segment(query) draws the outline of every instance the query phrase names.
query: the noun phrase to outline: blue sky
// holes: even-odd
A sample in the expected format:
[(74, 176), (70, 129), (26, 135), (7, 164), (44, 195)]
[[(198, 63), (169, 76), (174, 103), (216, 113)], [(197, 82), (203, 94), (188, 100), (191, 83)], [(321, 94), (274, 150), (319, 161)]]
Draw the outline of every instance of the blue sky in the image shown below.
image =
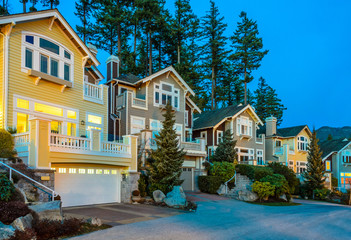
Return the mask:
[[(247, 12), (249, 18), (257, 20), (260, 35), (263, 39), (264, 47), (269, 50), (268, 55), (263, 59), (261, 68), (255, 72), (255, 79), (247, 86), (253, 90), (257, 87), (257, 79), (261, 76), (265, 78), (269, 85), (276, 89), (284, 104), (288, 109), (284, 113), (283, 127), (306, 124), (312, 127), (330, 126), (338, 127), (351, 125), (351, 106), (349, 102), (351, 94), (351, 63), (350, 59), (351, 53), (351, 1), (341, 0), (336, 1), (318, 0), (311, 1), (299, 0), (282, 1), (276, 0), (217, 0), (216, 3), (228, 26), (226, 35), (230, 36), (233, 32), (239, 19), (238, 15), (243, 11)], [(61, 4), (58, 8), (74, 29), (78, 21), (74, 14), (74, 0), (60, 0)], [(210, 5), (208, 0), (191, 0), (191, 5), (194, 11), (199, 17), (204, 16)], [(18, 0), (11, 0), (10, 5), (11, 12), (22, 12), (22, 7)], [(101, 63), (100, 70), (105, 73), (105, 60), (109, 54), (99, 51), (98, 56)], [(173, 12), (174, 0), (167, 0), (166, 7)]]

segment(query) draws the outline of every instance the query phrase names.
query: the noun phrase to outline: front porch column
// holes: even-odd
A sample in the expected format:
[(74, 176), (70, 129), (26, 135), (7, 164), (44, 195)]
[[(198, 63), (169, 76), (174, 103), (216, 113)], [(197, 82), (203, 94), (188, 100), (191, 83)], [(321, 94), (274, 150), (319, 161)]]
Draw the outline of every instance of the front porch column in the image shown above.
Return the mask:
[(90, 129), (91, 133), (90, 135), (91, 137), (91, 150), (96, 151), (101, 151), (101, 130), (95, 129)]

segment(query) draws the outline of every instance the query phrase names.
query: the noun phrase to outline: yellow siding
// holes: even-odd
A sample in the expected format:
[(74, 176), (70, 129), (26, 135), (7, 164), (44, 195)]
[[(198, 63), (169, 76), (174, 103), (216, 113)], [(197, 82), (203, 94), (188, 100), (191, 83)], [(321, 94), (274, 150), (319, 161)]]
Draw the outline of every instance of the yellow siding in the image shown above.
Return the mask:
[(3, 128), (3, 111), (4, 113), (3, 104), (3, 97), (4, 99), (3, 92), (3, 85), (4, 71), (3, 73), (4, 67), (4, 39), (3, 35), (0, 34), (0, 128)]
[[(10, 41), (9, 54), (10, 58), (9, 75), (9, 85), (8, 122), (9, 126), (14, 125), (13, 120), (13, 100), (14, 94), (52, 103), (67, 107), (74, 108), (79, 110), (79, 123), (83, 120), (86, 121), (86, 112), (96, 113), (104, 116), (104, 127), (103, 131), (105, 140), (107, 136), (107, 97), (107, 89), (104, 87), (104, 105), (99, 104), (84, 100), (83, 99), (83, 80), (84, 70), (82, 66), (82, 57), (83, 57), (76, 47), (72, 44), (68, 38), (59, 28), (56, 24), (53, 25), (52, 30), (49, 30), (49, 20), (42, 20), (40, 21), (18, 24), (12, 31)], [(34, 83), (34, 78), (27, 75), (27, 73), (21, 71), (21, 57), (22, 31), (28, 31), (44, 35), (59, 42), (74, 53), (74, 77), (73, 88), (66, 88), (62, 94), (61, 90), (61, 86), (53, 83), (42, 80), (37, 87)], [(79, 126), (80, 130), (79, 135), (85, 135), (85, 126)]]

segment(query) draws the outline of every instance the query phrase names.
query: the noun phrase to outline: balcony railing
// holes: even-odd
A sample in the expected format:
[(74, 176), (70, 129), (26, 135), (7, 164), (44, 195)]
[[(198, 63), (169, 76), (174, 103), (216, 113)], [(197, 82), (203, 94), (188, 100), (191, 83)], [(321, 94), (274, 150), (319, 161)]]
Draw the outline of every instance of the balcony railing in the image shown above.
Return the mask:
[(103, 103), (103, 90), (102, 85), (98, 85), (89, 83), (88, 82), (84, 82), (84, 97), (86, 100), (90, 100), (96, 102)]
[(102, 142), (102, 144), (101, 151), (103, 152), (119, 154), (126, 154), (130, 153), (130, 145), (128, 144), (119, 143), (115, 142)]
[(132, 107), (135, 107), (146, 108), (147, 104), (146, 106), (146, 100), (133, 97)]
[(24, 132), (26, 133), (21, 133), (13, 134), (14, 140), (14, 142), (16, 146), (27, 145), (29, 144), (30, 140), (29, 132)]
[(50, 146), (54, 148), (65, 148), (69, 149), (86, 150), (91, 150), (91, 139), (87, 138), (77, 137), (63, 135), (50, 133)]
[(180, 146), (182, 147), (180, 148), (184, 148), (184, 150), (202, 151), (205, 151), (201, 149), (201, 145), (200, 143), (192, 142), (181, 142)]

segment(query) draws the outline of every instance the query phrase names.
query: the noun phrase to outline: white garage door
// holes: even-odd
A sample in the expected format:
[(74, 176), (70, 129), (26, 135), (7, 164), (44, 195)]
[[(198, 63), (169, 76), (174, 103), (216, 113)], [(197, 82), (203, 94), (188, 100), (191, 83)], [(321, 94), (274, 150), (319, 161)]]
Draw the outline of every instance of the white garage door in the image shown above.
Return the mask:
[(182, 173), (180, 179), (183, 180), (182, 186), (185, 191), (192, 191), (194, 190), (193, 185), (194, 185), (193, 182), (194, 178), (193, 173), (193, 168), (182, 168)]
[(105, 169), (83, 168), (56, 168), (55, 179), (55, 190), (61, 197), (63, 207), (74, 206), (107, 203), (116, 202), (120, 202), (121, 184), (120, 172), (115, 169)]

